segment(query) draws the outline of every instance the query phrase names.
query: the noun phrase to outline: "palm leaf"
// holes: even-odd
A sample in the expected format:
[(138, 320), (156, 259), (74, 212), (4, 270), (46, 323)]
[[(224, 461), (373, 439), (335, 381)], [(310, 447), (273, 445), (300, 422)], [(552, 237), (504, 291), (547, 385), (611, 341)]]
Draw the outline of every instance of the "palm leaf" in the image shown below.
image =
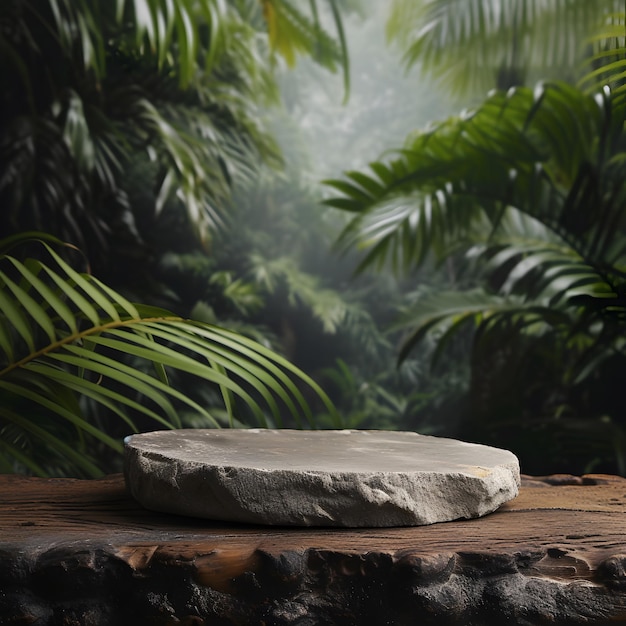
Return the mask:
[[(84, 68), (94, 70), (100, 79), (106, 73), (106, 61), (105, 40), (120, 24), (124, 24), (129, 42), (137, 49), (147, 48), (158, 61), (160, 67), (175, 63), (183, 87), (190, 84), (199, 68), (199, 51), (207, 46), (205, 60), (212, 61), (223, 42), (222, 29), (226, 27), (231, 9), (227, 3), (219, 0), (180, 0), (176, 2), (165, 0), (117, 0), (113, 2), (91, 2), (67, 0), (49, 0), (49, 6), (52, 12), (55, 33), (61, 46), (69, 54), (73, 54), (77, 41)], [(212, 35), (208, 42), (202, 39), (201, 31), (197, 26), (202, 23), (208, 24)], [(40, 21), (46, 22), (45, 7), (38, 10)], [(206, 69), (212, 69), (208, 63)]]
[[(76, 411), (75, 396), (87, 397), (119, 417), (130, 431), (134, 431), (133, 416), (138, 415), (167, 427), (180, 427), (177, 405), (185, 406), (218, 426), (210, 410), (170, 387), (160, 372), (167, 370), (185, 372), (220, 390), (232, 423), (236, 418), (241, 404), (246, 405), (261, 425), (266, 423), (266, 412), (278, 423), (285, 412), (301, 422), (301, 416), (311, 420), (311, 411), (296, 381), (313, 388), (332, 414), (333, 409), (322, 390), (312, 380), (282, 358), (251, 340), (216, 327), (182, 319), (160, 309), (132, 304), (92, 276), (77, 272), (46, 243), (40, 242), (49, 261), (35, 261), (39, 271), (36, 277), (21, 260), (5, 254), (0, 259), (0, 265), (9, 268), (0, 274), (0, 300), (10, 306), (1, 308), (0, 323), (4, 339), (0, 343), (0, 388), (4, 401), (0, 406), (3, 423), (12, 425), (53, 447), (57, 446), (56, 439), (39, 428), (27, 427), (12, 406), (31, 404), (46, 412), (53, 421), (64, 424), (116, 450), (120, 450), (120, 442), (110, 437)], [(129, 356), (155, 364), (153, 375), (124, 363)], [(9, 271), (22, 277), (19, 283), (9, 277)], [(68, 311), (73, 317), (74, 323), (68, 323)], [(6, 441), (5, 449), (12, 449), (11, 441)]]
[(355, 214), (338, 240), (340, 246), (369, 251), (364, 264), (380, 264), (386, 261), (405, 267), (424, 260), (428, 249), (440, 254), (485, 230), (487, 220), (495, 228), (508, 205), (544, 223), (587, 260), (613, 262), (624, 255), (623, 241), (617, 235), (623, 225), (624, 178), (616, 174), (601, 180), (608, 187), (601, 192), (598, 171), (608, 161), (616, 172), (624, 167), (624, 160), (615, 157), (623, 152), (615, 139), (622, 132), (618, 120), (623, 113), (623, 105), (610, 99), (612, 94), (591, 96), (563, 83), (541, 84), (536, 90), (522, 88), (506, 93), (495, 92), (475, 111), (458, 119), (452, 119), (412, 138), (397, 158), (370, 165), (370, 172), (347, 173), (344, 180), (326, 182), (342, 195), (328, 200), (328, 204)]
[(592, 2), (585, 0), (555, 0), (549, 3), (539, 0), (429, 0), (419, 3), (396, 0), (388, 25), (388, 37), (397, 41), (405, 51), (405, 60), (408, 65), (420, 65), (423, 71), (431, 74), (456, 93), (485, 93), (493, 87), (506, 88), (524, 83), (529, 75), (552, 79), (565, 75), (575, 76), (577, 64), (582, 60), (584, 51), (581, 44), (600, 24), (603, 17), (623, 8), (618, 0), (599, 0)]
[(593, 49), (593, 53), (587, 62), (591, 69), (585, 74), (579, 83), (583, 88), (590, 92), (599, 91), (604, 85), (610, 85), (615, 92), (623, 94), (626, 89), (626, 14), (622, 9), (622, 12), (607, 15), (603, 27), (598, 30), (589, 41)]
[(347, 54), (343, 30), (335, 0), (328, 1), (331, 9), (340, 40), (339, 44), (326, 33), (321, 25), (316, 1), (311, 2), (312, 14), (310, 19), (291, 2), (284, 0), (263, 0), (263, 9), (268, 29), (270, 44), (273, 50), (281, 54), (290, 66), (294, 66), (298, 53), (303, 53), (311, 56), (318, 62), (332, 70), (336, 69), (337, 62), (345, 66)]
[(403, 342), (398, 358), (399, 362), (404, 361), (417, 344), (429, 337), (433, 340), (436, 348), (433, 355), (433, 366), (444, 352), (449, 343), (468, 328), (475, 332), (477, 337), (490, 333), (497, 336), (499, 326), (515, 326), (518, 332), (525, 328), (534, 335), (541, 335), (548, 327), (565, 328), (571, 325), (571, 317), (566, 311), (534, 302), (526, 303), (521, 298), (512, 296), (505, 297), (498, 294), (491, 294), (482, 289), (461, 292), (443, 292), (421, 299), (410, 308), (404, 310), (394, 328), (398, 330), (409, 327), (411, 331)]

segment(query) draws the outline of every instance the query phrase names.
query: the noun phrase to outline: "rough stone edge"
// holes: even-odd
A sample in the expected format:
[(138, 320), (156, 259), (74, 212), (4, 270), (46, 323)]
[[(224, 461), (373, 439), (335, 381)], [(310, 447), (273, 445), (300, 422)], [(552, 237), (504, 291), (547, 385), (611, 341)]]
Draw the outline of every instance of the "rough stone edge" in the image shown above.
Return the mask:
[[(266, 510), (270, 501), (274, 505), (272, 525), (339, 527), (383, 527), (428, 525), (433, 523), (480, 517), (494, 511), (518, 494), (520, 482), (519, 464), (516, 460), (489, 471), (485, 477), (485, 468), (469, 468), (467, 473), (452, 473), (448, 476), (436, 473), (416, 472), (422, 482), (431, 481), (436, 485), (438, 477), (445, 476), (436, 489), (420, 490), (408, 496), (414, 503), (411, 508), (394, 505), (387, 495), (387, 502), (380, 505), (373, 505), (362, 496), (360, 500), (341, 503), (342, 516), (339, 517), (332, 501), (342, 496), (340, 480), (334, 481), (335, 492), (328, 502), (312, 504), (313, 508), (292, 512), (282, 510), (284, 502), (280, 494), (282, 487), (289, 486), (289, 473), (278, 470), (253, 470), (246, 468), (246, 473), (255, 475), (256, 482), (266, 488), (254, 494), (255, 501), (249, 500), (245, 508), (238, 503), (222, 485), (223, 481), (237, 476), (238, 468), (219, 468), (185, 462), (187, 467), (196, 465), (196, 472), (182, 471), (177, 463), (155, 452), (145, 452), (126, 446), (124, 476), (131, 495), (146, 508), (160, 512), (181, 514), (181, 506), (185, 515), (212, 520), (262, 524), (268, 524)], [(393, 472), (378, 472), (370, 474), (358, 474), (366, 484), (370, 480), (372, 490), (378, 489), (376, 483), (380, 476), (386, 476), (401, 489), (406, 490), (406, 477)], [(308, 472), (304, 487), (311, 491), (318, 491), (330, 485), (322, 485), (325, 472)], [(459, 510), (454, 515), (432, 516), (427, 512), (448, 501), (453, 501)], [(197, 493), (195, 503), (183, 503), (180, 493), (184, 490), (192, 498), (195, 491), (186, 484), (206, 486), (207, 492)], [(473, 492), (485, 498), (482, 506), (477, 506), (476, 497), (463, 507), (459, 504)], [(208, 492), (214, 505), (207, 507), (203, 502)], [(346, 477), (355, 475), (336, 473), (337, 477), (346, 482)]]

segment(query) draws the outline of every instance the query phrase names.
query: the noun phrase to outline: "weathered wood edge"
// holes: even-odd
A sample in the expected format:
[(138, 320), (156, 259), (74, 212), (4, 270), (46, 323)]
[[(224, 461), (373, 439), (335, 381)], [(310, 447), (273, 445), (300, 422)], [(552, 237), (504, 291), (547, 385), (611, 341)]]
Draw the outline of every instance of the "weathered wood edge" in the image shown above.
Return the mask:
[(341, 530), (256, 527), (209, 522), (151, 513), (141, 508), (126, 494), (121, 475), (97, 481), (50, 480), (5, 476), (0, 477), (0, 624), (264, 624), (503, 624), (602, 624), (626, 622), (626, 479), (608, 476), (525, 478), (519, 497), (485, 518), (410, 528)]

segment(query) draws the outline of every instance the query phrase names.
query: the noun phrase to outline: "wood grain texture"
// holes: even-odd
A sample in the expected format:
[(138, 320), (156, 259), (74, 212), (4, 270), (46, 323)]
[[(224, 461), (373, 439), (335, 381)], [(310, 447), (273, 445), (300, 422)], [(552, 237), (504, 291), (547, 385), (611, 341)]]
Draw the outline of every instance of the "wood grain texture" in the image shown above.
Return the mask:
[(225, 524), (154, 513), (144, 510), (127, 495), (121, 475), (94, 481), (0, 476), (0, 624), (40, 625), (211, 624), (221, 625), (414, 624), (484, 625), (489, 624), (626, 624), (626, 478), (596, 475), (581, 478), (565, 476), (524, 479), (520, 495), (495, 513), (480, 519), (406, 528), (368, 529), (303, 529)]

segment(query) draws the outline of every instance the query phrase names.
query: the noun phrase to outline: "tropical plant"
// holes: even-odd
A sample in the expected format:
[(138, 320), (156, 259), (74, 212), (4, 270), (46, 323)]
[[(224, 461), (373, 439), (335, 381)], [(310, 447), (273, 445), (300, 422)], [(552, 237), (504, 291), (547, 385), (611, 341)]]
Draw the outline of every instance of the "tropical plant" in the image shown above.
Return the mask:
[[(307, 5), (311, 17), (286, 0), (180, 0), (99, 0), (92, 2), (11, 0), (0, 7), (0, 229), (3, 235), (42, 229), (81, 247), (98, 275), (116, 274), (110, 268), (124, 268), (124, 275), (150, 253), (141, 229), (167, 212), (186, 215), (183, 227), (205, 241), (227, 220), (231, 190), (237, 182), (251, 179), (260, 163), (278, 163), (278, 151), (262, 120), (261, 107), (277, 97), (270, 59), (281, 54), (291, 62), (297, 53), (308, 53), (327, 68), (347, 67), (344, 38), (336, 0), (328, 0), (339, 39), (329, 37), (319, 18), (315, 1)], [(79, 274), (67, 260), (67, 248), (55, 250), (48, 235), (36, 235), (46, 242), (44, 258), (2, 255), (1, 378), (0, 469), (95, 474), (99, 466), (92, 457), (98, 443), (117, 449), (121, 446), (100, 415), (117, 415), (129, 431), (141, 420), (175, 426), (183, 406), (215, 425), (222, 413), (206, 409), (220, 396), (231, 424), (244, 406), (259, 423), (280, 423), (279, 401), (299, 420), (303, 395), (284, 373), (295, 371), (286, 361), (245, 338), (205, 324), (187, 321), (163, 310), (136, 305), (90, 273)], [(179, 370), (206, 379), (213, 390), (199, 402), (166, 384), (166, 375), (176, 377)], [(140, 195), (150, 210), (147, 217), (133, 200)], [(11, 238), (2, 243), (8, 248), (16, 242)], [(242, 300), (231, 284), (230, 295)]]
[(346, 351), (351, 351), (374, 362), (387, 345), (371, 316), (372, 308), (364, 302), (366, 295), (365, 284), (348, 284), (351, 268), (348, 259), (341, 262), (330, 254), (320, 254), (331, 247), (334, 228), (317, 209), (321, 198), (318, 191), (298, 180), (299, 172), (289, 167), (281, 177), (261, 176), (255, 185), (236, 195), (234, 213), (238, 218), (219, 240), (214, 243), (210, 257), (201, 251), (168, 253), (160, 262), (158, 277), (173, 295), (177, 310), (192, 311), (194, 317), (200, 313), (205, 320), (217, 320), (228, 328), (235, 328), (260, 340), (262, 333), (268, 343), (309, 371), (332, 364), (339, 355), (348, 358)]
[[(125, 433), (136, 432), (135, 416), (164, 428), (179, 426), (178, 405), (192, 411), (215, 427), (222, 425), (209, 409), (167, 384), (170, 372), (181, 371), (192, 375), (206, 387), (219, 391), (230, 422), (241, 418), (240, 401), (263, 426), (268, 414), (277, 425), (285, 411), (301, 423), (311, 418), (311, 412), (296, 381), (310, 387), (327, 401), (317, 384), (278, 355), (245, 337), (211, 325), (183, 319), (162, 309), (132, 304), (92, 275), (77, 271), (54, 250), (60, 243), (49, 236), (36, 236), (45, 254), (21, 259), (8, 253), (18, 244), (35, 236), (7, 238), (0, 242), (0, 439), (0, 469), (5, 472), (23, 468), (40, 476), (61, 469), (84, 475), (97, 475), (101, 469), (92, 454), (94, 440), (119, 453), (122, 443), (85, 418), (81, 406), (81, 396), (100, 405), (124, 422)], [(152, 372), (127, 362), (128, 357), (150, 363)]]
[(588, 91), (602, 89), (604, 85), (609, 84), (614, 92), (623, 92), (626, 87), (626, 34), (625, 13), (621, 11), (605, 16), (600, 29), (590, 38), (589, 42), (592, 52), (586, 60), (589, 71), (584, 74), (578, 83)]
[(626, 318), (626, 99), (622, 85), (624, 50), (611, 44), (609, 55), (599, 52), (592, 61), (603, 68), (604, 86), (588, 93), (562, 82), (539, 83), (535, 89), (521, 88), (494, 92), (476, 109), (411, 137), (394, 159), (372, 163), (368, 171), (348, 172), (343, 180), (329, 182), (342, 195), (327, 202), (354, 215), (340, 238), (341, 245), (364, 250), (362, 266), (390, 264), (398, 271), (414, 268), (433, 256), (440, 259), (465, 253), (465, 264), (478, 270), (481, 280), (472, 292), (439, 293), (418, 301), (405, 314), (400, 325), (411, 329), (400, 355), (401, 360), (425, 337), (435, 338), (438, 355), (459, 332), (473, 332), (471, 401), (473, 417), (465, 434), (474, 437), (490, 437), (518, 450), (525, 445), (524, 459), (529, 469), (545, 468), (537, 441), (555, 443), (545, 432), (588, 441), (585, 455), (579, 445), (555, 459), (583, 471), (610, 461), (610, 469), (625, 472), (626, 462), (621, 444), (625, 427), (617, 391), (626, 360), (624, 333)]
[[(507, 89), (513, 86), (532, 84), (539, 79), (567, 79), (575, 82), (580, 75), (580, 66), (593, 44), (584, 45), (604, 22), (612, 22), (615, 14), (624, 9), (621, 0), (556, 0), (549, 2), (536, 0), (395, 0), (387, 26), (388, 37), (402, 48), (407, 66), (416, 65), (457, 94), (482, 95), (492, 88)], [(596, 43), (605, 48), (608, 38), (604, 36)]]
[(3, 206), (0, 223), (4, 233), (33, 229), (49, 231), (84, 248), (93, 258), (112, 236), (141, 244), (141, 235), (129, 196), (137, 164), (146, 163), (153, 195), (153, 211), (158, 215), (168, 199), (175, 196), (199, 235), (206, 239), (225, 218), (232, 184), (252, 175), (260, 162), (277, 159), (276, 149), (263, 124), (259, 107), (277, 97), (270, 66), (270, 48), (292, 60), (296, 52), (308, 52), (327, 68), (347, 63), (341, 23), (335, 1), (329, 0), (339, 31), (339, 43), (326, 34), (317, 17), (316, 2), (309, 4), (315, 18), (309, 18), (287, 0), (263, 1), (185, 0), (173, 3), (168, 0), (100, 0), (93, 2), (11, 0), (0, 7), (0, 61), (2, 65), (0, 105), (0, 200)]

